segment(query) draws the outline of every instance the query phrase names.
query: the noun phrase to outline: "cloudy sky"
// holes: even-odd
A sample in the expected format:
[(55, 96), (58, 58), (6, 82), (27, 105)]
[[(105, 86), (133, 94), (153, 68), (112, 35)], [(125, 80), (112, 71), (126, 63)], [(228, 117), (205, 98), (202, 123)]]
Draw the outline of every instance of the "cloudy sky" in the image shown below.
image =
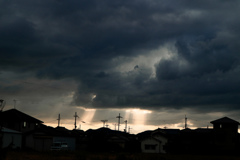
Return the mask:
[(24, 0), (0, 0), (0, 99), (4, 99), (7, 103), (4, 110), (10, 109), (14, 107), (43, 121), (48, 125), (57, 126), (57, 115), (61, 113), (61, 125), (70, 129), (74, 128), (74, 113), (78, 113), (77, 126), (82, 129), (97, 128), (104, 126), (101, 120), (108, 120), (108, 124), (111, 129), (115, 129), (118, 114), (122, 115), (120, 130), (125, 129), (124, 121), (127, 120), (132, 132), (137, 133), (144, 130), (160, 127), (175, 128), (183, 129), (185, 114), (188, 118), (188, 126), (191, 128), (211, 126), (210, 121), (227, 116), (240, 122), (240, 23), (239, 19), (240, 11), (240, 0), (203, 0), (199, 1), (183, 0), (78, 0), (44, 0), (40, 1)]

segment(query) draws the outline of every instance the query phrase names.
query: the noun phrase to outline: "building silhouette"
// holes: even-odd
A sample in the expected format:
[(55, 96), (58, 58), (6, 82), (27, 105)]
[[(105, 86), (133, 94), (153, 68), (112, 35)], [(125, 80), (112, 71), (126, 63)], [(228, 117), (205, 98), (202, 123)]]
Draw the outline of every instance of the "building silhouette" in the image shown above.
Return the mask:
[[(230, 118), (225, 117), (209, 122), (213, 124), (213, 128), (200, 128), (194, 129), (186, 128), (182, 130), (178, 129), (173, 129), (159, 128), (155, 130), (149, 130), (136, 134), (132, 134), (125, 132), (114, 130), (104, 127), (95, 130), (91, 129), (84, 131), (75, 129), (71, 130), (59, 126), (55, 128), (44, 125), (42, 121), (31, 116), (16, 109), (12, 109), (1, 112), (1, 144), (4, 144), (0, 148), (12, 145), (14, 143), (22, 149), (30, 149), (40, 151), (50, 151), (53, 144), (58, 143), (67, 143), (69, 150), (82, 150), (100, 152), (130, 152), (134, 153), (138, 152), (151, 153), (158, 153), (162, 154), (166, 153), (173, 154), (239, 154), (240, 146), (240, 137), (238, 131), (238, 127), (240, 123)], [(15, 141), (8, 138), (3, 138), (3, 131), (5, 137), (9, 137), (15, 134), (22, 139), (14, 142)], [(19, 142), (23, 142), (20, 146)]]

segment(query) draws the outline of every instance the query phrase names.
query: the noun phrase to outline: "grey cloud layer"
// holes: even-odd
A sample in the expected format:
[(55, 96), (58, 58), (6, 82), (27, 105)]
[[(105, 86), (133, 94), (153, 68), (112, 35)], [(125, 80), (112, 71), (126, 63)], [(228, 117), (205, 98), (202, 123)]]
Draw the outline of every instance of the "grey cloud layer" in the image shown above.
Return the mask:
[[(74, 103), (78, 105), (91, 104), (90, 107), (108, 108), (117, 107), (138, 107), (147, 108), (170, 107), (178, 108), (185, 107), (193, 107), (207, 109), (219, 109), (238, 108), (240, 87), (239, 67), (240, 51), (239, 43), (240, 26), (238, 18), (240, 2), (235, 0), (225, 1), (218, 0), (197, 2), (182, 0), (171, 1), (153, 0), (127, 1), (129, 0), (113, 1), (83, 0), (77, 1), (73, 0), (65, 1), (54, 0), (37, 2), (28, 0), (22, 1), (1, 1), (0, 5), (4, 8), (0, 12), (0, 60), (1, 71), (28, 72), (34, 73), (36, 77), (54, 79), (73, 78), (79, 82), (78, 92), (75, 93)], [(156, 76), (152, 77), (153, 72), (151, 68), (137, 64), (133, 64), (132, 69), (127, 71), (121, 71), (118, 67), (127, 62), (131, 62), (133, 58), (143, 55), (147, 57), (150, 52), (166, 44), (171, 44), (175, 51), (174, 56), (167, 59), (163, 58), (158, 62), (152, 65)], [(91, 99), (93, 95), (97, 95), (95, 99)], [(159, 57), (166, 53), (159, 53)]]

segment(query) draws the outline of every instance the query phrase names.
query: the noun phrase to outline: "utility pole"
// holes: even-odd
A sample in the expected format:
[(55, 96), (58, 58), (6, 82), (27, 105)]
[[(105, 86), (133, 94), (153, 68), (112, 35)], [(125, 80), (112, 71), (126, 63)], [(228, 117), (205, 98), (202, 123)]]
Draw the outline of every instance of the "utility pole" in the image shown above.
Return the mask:
[(58, 120), (57, 118), (58, 122), (58, 128), (60, 125), (60, 113), (58, 116)]
[(128, 132), (130, 135), (130, 131), (132, 128), (131, 129), (129, 125)]
[(185, 114), (185, 129), (187, 129), (187, 118)]
[[(6, 103), (6, 101), (2, 99), (0, 99), (0, 112), (2, 112), (4, 107)], [(1, 118), (1, 117), (0, 116), (0, 118)], [(0, 120), (0, 122), (1, 122), (1, 121)]]
[(116, 129), (116, 124), (112, 124), (115, 126), (115, 131)]
[(119, 115), (120, 116), (115, 117), (118, 118), (118, 130), (119, 132), (120, 123), (120, 119), (124, 117), (121, 117), (120, 114), (120, 112)]
[(123, 131), (127, 132), (127, 120), (123, 121), (125, 122), (125, 130)]
[(105, 127), (105, 122), (109, 121), (107, 120), (101, 120), (103, 123), (103, 127)]
[(77, 126), (76, 125), (76, 118), (79, 118), (77, 114), (77, 113), (76, 111), (74, 116), (75, 118), (75, 124), (74, 122), (75, 130)]

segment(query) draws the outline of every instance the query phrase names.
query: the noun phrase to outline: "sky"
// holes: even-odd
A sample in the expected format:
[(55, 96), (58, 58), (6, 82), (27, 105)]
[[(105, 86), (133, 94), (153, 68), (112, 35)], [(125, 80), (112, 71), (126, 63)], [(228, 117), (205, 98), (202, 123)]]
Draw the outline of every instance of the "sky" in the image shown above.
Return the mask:
[(240, 122), (240, 23), (239, 19), (240, 11), (240, 0), (203, 0), (199, 1), (183, 0), (82, 0), (44, 0), (40, 1), (24, 0), (0, 0), (0, 99), (7, 101), (4, 110), (15, 108), (43, 121), (47, 125), (56, 127), (58, 114), (62, 115), (60, 125), (70, 129), (74, 128), (74, 115), (77, 111), (77, 128), (85, 130), (103, 127), (102, 119), (107, 121), (108, 128), (115, 129), (118, 122), (117, 116), (121, 115), (121, 132), (125, 127), (124, 121), (128, 120), (127, 126), (131, 133), (138, 133), (145, 130), (161, 128), (176, 128), (183, 129), (186, 115), (189, 128), (194, 128), (212, 126), (210, 121), (226, 116)]

